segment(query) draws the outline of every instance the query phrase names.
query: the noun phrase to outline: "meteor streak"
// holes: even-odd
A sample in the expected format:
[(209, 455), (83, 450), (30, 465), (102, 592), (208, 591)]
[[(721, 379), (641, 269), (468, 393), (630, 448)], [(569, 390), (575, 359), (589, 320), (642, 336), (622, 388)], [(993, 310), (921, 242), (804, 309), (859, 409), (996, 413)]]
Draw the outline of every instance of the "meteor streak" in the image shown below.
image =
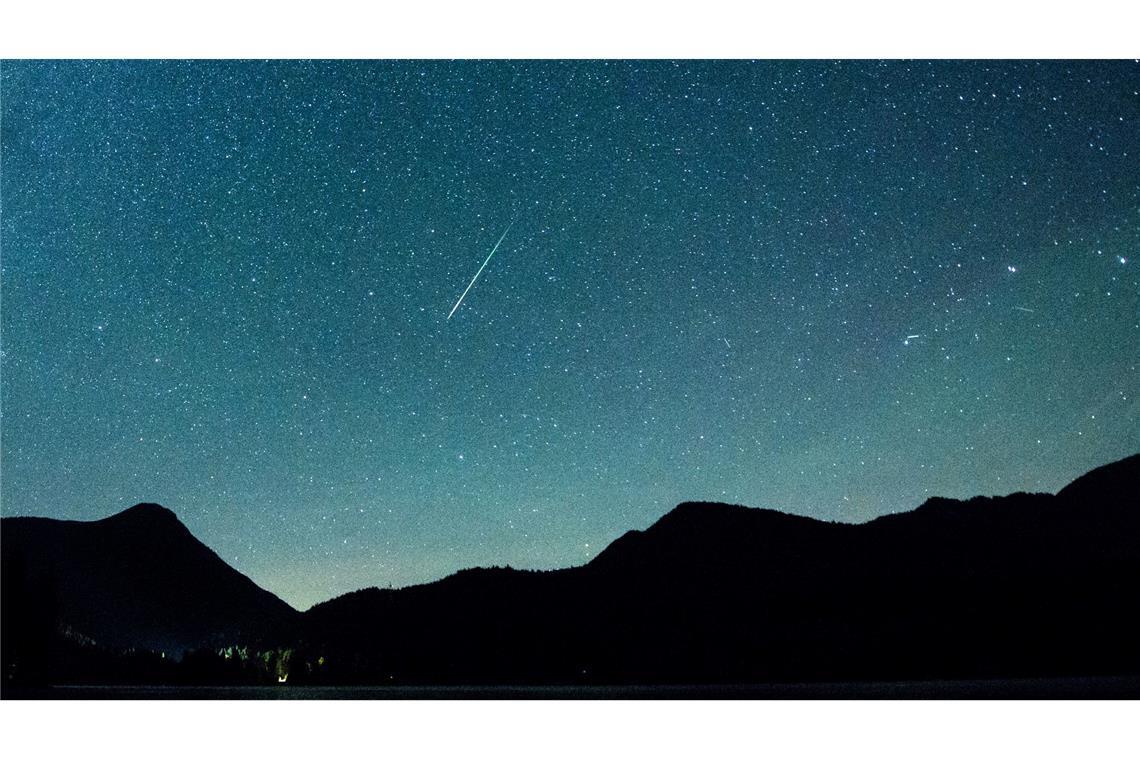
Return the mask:
[(448, 315), (447, 320), (450, 320), (451, 317), (459, 307), (465, 297), (486, 266), (497, 249), (504, 239), (516, 220), (512, 220), (498, 241), (492, 249), (489, 254), (457, 301)]

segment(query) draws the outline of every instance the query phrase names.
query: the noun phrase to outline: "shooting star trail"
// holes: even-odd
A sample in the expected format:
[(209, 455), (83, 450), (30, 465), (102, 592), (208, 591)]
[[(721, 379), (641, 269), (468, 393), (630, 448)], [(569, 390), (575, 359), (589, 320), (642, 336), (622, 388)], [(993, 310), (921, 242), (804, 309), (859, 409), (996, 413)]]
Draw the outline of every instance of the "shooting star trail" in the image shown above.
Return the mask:
[(731, 345), (728, 340), (727, 338), (722, 338), (728, 347), (730, 349), (731, 349)]
[(918, 338), (923, 336), (920, 334), (916, 334), (912, 335), (907, 335), (904, 341), (904, 345), (910, 345), (910, 340)]
[(1035, 311), (1026, 307), (1014, 306), (1013, 309), (1029, 313), (1035, 313)]
[(512, 220), (498, 241), (492, 249), (489, 254), (457, 301), (448, 315), (447, 320), (449, 320), (461, 304), (463, 300), (482, 272), (499, 246), (503, 241), (516, 220)]

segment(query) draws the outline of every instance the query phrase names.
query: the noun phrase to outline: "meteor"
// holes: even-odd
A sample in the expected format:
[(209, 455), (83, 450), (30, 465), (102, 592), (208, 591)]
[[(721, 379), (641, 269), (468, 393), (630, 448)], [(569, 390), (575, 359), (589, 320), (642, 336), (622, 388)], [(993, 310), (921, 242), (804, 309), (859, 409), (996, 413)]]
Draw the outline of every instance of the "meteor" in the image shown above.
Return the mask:
[(512, 220), (496, 244), (491, 250), (488, 256), (480, 267), (447, 316), (448, 321), (451, 317), (459, 307), (465, 297), (486, 266), (497, 249), (504, 239), (516, 220)]

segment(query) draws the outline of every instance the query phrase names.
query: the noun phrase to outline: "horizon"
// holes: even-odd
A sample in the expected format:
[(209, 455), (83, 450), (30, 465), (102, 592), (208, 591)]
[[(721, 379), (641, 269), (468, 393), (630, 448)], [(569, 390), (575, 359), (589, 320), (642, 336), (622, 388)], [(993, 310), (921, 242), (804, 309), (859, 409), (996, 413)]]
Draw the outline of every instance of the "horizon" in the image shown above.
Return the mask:
[[(963, 499), (938, 496), (932, 496), (922, 503), (906, 510), (884, 513), (860, 522), (827, 521), (807, 515), (800, 515), (766, 507), (758, 507), (733, 503), (701, 501), (685, 501), (675, 505), (644, 528), (629, 528), (601, 547), (602, 552), (615, 541), (628, 533), (639, 533), (648, 530), (668, 515), (685, 505), (710, 506), (724, 506), (741, 509), (772, 512), (783, 515), (803, 517), (814, 521), (855, 526), (868, 524), (880, 518), (906, 514), (917, 510), (934, 500), (947, 500), (965, 503), (978, 499), (1000, 499), (1022, 495), (1056, 495), (1056, 492), (1035, 492), (1015, 491), (1005, 494), (979, 494)], [(396, 586), (389, 584), (383, 588), (387, 590), (399, 590), (432, 584), (466, 571), (503, 569), (530, 572), (553, 572), (584, 566), (588, 561), (580, 564), (547, 568), (521, 568), (510, 565), (488, 564), (461, 567), (435, 578)], [(156, 508), (169, 513), (180, 524), (187, 528), (176, 511), (156, 502), (140, 502), (95, 520), (78, 522), (92, 522), (110, 519), (143, 508)], [(381, 588), (377, 583), (345, 591), (302, 607), (282, 597), (277, 597), (297, 611), (305, 612), (314, 606), (362, 591)], [(1140, 451), (1120, 459), (1100, 465), (1069, 480), (1064, 487), (1094, 472), (1140, 457)], [(35, 515), (3, 515), (3, 519), (14, 518), (43, 518)], [(258, 586), (265, 588), (257, 579), (251, 578)], [(208, 549), (213, 550), (206, 541), (201, 543)], [(199, 540), (197, 536), (190, 529), (190, 535)]]
[(411, 585), (491, 562), (536, 570), (584, 564), (624, 531), (647, 525), (683, 501), (719, 501), (850, 523), (915, 508), (930, 497), (1055, 491), (1085, 472), (1140, 451), (1139, 346), (1140, 63), (1125, 61), (6, 61), (0, 76), (4, 419), (3, 514), (91, 520), (144, 501), (164, 505), (228, 563), (299, 610), (358, 588)]

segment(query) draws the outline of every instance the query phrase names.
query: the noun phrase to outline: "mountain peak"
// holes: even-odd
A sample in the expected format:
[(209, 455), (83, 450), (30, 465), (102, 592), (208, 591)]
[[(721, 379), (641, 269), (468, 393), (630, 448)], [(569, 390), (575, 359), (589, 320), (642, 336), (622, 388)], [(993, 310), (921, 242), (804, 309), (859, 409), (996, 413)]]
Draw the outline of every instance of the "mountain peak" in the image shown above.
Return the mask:
[(663, 516), (649, 528), (650, 532), (665, 526), (674, 527), (697, 528), (706, 524), (723, 525), (726, 520), (731, 524), (753, 526), (795, 523), (799, 524), (817, 522), (815, 518), (787, 513), (772, 509), (750, 507), (722, 502), (705, 502), (687, 501), (679, 504)]
[(175, 513), (162, 505), (155, 503), (142, 502), (137, 504), (109, 517), (108, 519), (139, 519), (171, 521), (179, 522)]
[(1058, 492), (1058, 496), (1066, 499), (1082, 501), (1107, 500), (1118, 503), (1136, 503), (1135, 484), (1140, 472), (1140, 454), (1135, 454), (1112, 463), (1104, 465), (1084, 474), (1067, 485)]
[(50, 614), (59, 623), (110, 649), (140, 647), (165, 652), (178, 652), (226, 641), (250, 640), (267, 635), (296, 616), (296, 611), (229, 565), (193, 535), (171, 510), (155, 503), (141, 503), (96, 521), (66, 521), (38, 518), (33, 523), (9, 523), (6, 518), (2, 535), (5, 584), (11, 572), (35, 591), (39, 579), (50, 579)]
[(660, 519), (681, 520), (701, 519), (739, 512), (743, 510), (754, 511), (752, 508), (720, 502), (686, 501), (680, 503)]

